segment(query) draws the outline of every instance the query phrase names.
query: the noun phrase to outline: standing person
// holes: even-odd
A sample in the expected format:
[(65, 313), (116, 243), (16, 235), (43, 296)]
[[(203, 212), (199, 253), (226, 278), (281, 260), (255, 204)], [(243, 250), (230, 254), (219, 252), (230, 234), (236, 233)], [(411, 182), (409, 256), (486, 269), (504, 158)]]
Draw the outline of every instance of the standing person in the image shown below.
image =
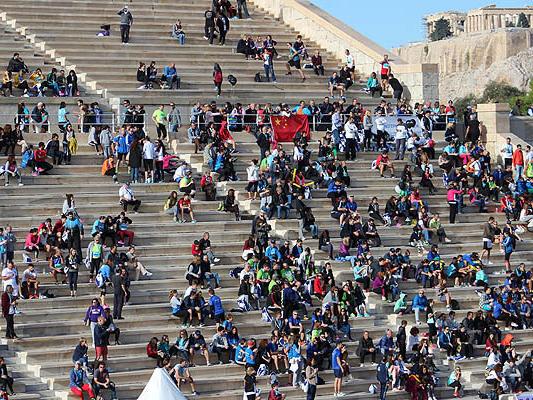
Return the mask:
[(397, 78), (395, 78), (393, 74), (390, 74), (389, 77), (388, 82), (391, 87), (393, 91), (393, 96), (397, 101), (399, 103), (401, 99), (403, 92), (404, 89), (400, 82)]
[(238, 11), (238, 15), (239, 19), (243, 19), (243, 15), (245, 19), (251, 18), (248, 10), (246, 0), (237, 0)]
[(450, 224), (454, 224), (456, 216), (458, 213), (461, 201), (460, 197), (462, 196), (463, 192), (462, 190), (458, 190), (455, 182), (453, 182), (447, 192), (447, 201), (450, 207), (449, 212), (449, 220)]
[(6, 244), (6, 262), (13, 262), (14, 258), (15, 246), (15, 244), (17, 241), (15, 234), (12, 231), (12, 227), (11, 225), (7, 225), (5, 229), (5, 236), (7, 241)]
[[(154, 183), (155, 172), (154, 169), (155, 146), (151, 141), (149, 137), (147, 136), (144, 141), (142, 153), (145, 173), (145, 183)], [(166, 135), (166, 129), (165, 132)]]
[(218, 13), (216, 17), (216, 25), (218, 29), (219, 35), (219, 45), (220, 45), (224, 46), (225, 44), (226, 36), (230, 28), (230, 23), (228, 17), (222, 13)]
[(377, 367), (377, 380), (380, 384), (380, 395), (379, 399), (381, 400), (385, 400), (386, 398), (386, 394), (388, 386), (388, 381), (389, 377), (388, 370), (386, 363), (387, 360), (385, 356), (383, 358)]
[(506, 140), (506, 144), (504, 146), (500, 151), (502, 154), (502, 158), (504, 162), (504, 169), (506, 169), (511, 166), (512, 166), (512, 160), (514, 151), (513, 150), (513, 146), (511, 142), (511, 138), (508, 137)]
[(71, 297), (77, 297), (77, 286), (79, 269), (79, 265), (77, 253), (76, 249), (72, 248), (69, 252), (69, 254), (66, 260), (66, 264), (67, 274)]
[(308, 382), (308, 389), (307, 393), (306, 400), (314, 400), (316, 395), (316, 390), (318, 374), (318, 369), (316, 366), (316, 359), (311, 357), (308, 361), (308, 364), (305, 371), (306, 378)]
[(213, 73), (213, 80), (215, 87), (216, 92), (217, 90), (217, 96), (218, 98), (221, 94), (221, 88), (223, 80), (223, 74), (220, 65), (217, 63), (214, 64)]
[(1, 301), (2, 313), (6, 321), (6, 333), (5, 338), (10, 339), (18, 339), (14, 329), (14, 316), (16, 312), (17, 297), (13, 294), (13, 288), (11, 285), (7, 285), (4, 292), (1, 297)]
[(127, 288), (127, 278), (125, 269), (121, 269), (116, 271), (112, 278), (113, 289), (114, 297), (113, 314), (113, 318), (119, 320), (124, 319), (122, 316), (122, 311), (128, 291)]
[(524, 171), (524, 157), (521, 145), (517, 143), (516, 148), (517, 149), (513, 152), (512, 161), (512, 165), (514, 173), (514, 179), (516, 183), (518, 180), (522, 175)]
[(302, 72), (301, 61), (301, 56), (298, 50), (289, 42), (287, 42), (287, 46), (289, 50), (289, 59), (286, 65), (287, 72), (286, 75), (292, 75), (291, 67), (294, 67), (298, 72), (303, 81), (307, 80), (303, 71)]
[(343, 397), (345, 394), (341, 391), (342, 387), (343, 372), (342, 365), (342, 350), (343, 344), (341, 340), (337, 340), (335, 349), (333, 351), (331, 357), (331, 364), (334, 374), (335, 379), (334, 380), (334, 392), (333, 397)]
[(396, 151), (395, 160), (404, 160), (405, 147), (407, 138), (408, 137), (407, 130), (402, 119), (398, 119), (396, 129), (395, 135)]
[(158, 109), (154, 110), (152, 117), (153, 122), (156, 124), (156, 127), (158, 139), (167, 140), (167, 133), (166, 124), (168, 120), (168, 116), (164, 109), (164, 105), (162, 103)]
[(105, 325), (106, 320), (105, 316), (99, 316), (94, 331), (94, 341), (96, 357), (96, 360), (105, 362), (107, 361), (108, 353), (109, 340), (110, 328), (106, 328)]
[(244, 378), (244, 399), (249, 400), (255, 400), (258, 398), (256, 393), (256, 370), (252, 367), (248, 367), (246, 370), (246, 374)]
[(85, 371), (82, 367), (81, 361), (76, 361), (74, 366), (70, 373), (70, 383), (69, 385), (71, 392), (78, 396), (83, 400), (83, 393), (87, 393), (90, 399), (94, 399), (95, 397), (93, 390), (90, 384), (89, 380)]
[(121, 40), (123, 44), (127, 44), (129, 41), (130, 29), (133, 23), (133, 17), (126, 4), (124, 7), (117, 13), (120, 17), (120, 24)]
[(275, 74), (273, 60), (273, 53), (270, 51), (265, 51), (262, 55), (263, 60), (263, 64), (265, 75), (267, 82), (270, 82), (270, 79), (272, 79), (272, 82), (276, 83), (277, 79)]
[(352, 161), (356, 159), (357, 137), (357, 126), (352, 116), (350, 116), (348, 121), (344, 126), (346, 142), (345, 151), (345, 159), (348, 161)]
[(85, 315), (84, 322), (86, 326), (90, 326), (93, 345), (95, 342), (94, 333), (97, 322), (99, 317), (105, 316), (105, 312), (98, 299), (94, 298), (91, 305), (88, 308)]
[(390, 74), (392, 70), (391, 67), (387, 54), (385, 54), (384, 57), (383, 61), (380, 62), (381, 67), (380, 72), (382, 90), (385, 91), (388, 89), (389, 78), (389, 74)]
[(170, 102), (170, 109), (167, 116), (168, 121), (169, 125), (169, 133), (173, 134), (177, 133), (179, 128), (181, 128), (182, 122), (181, 118), (181, 114), (178, 108), (176, 107), (174, 102)]

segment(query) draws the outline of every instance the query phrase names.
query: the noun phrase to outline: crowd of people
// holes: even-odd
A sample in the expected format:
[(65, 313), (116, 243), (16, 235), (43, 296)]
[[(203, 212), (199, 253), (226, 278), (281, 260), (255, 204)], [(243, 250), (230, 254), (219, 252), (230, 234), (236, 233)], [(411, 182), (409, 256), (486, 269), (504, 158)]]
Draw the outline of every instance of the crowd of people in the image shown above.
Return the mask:
[[(36, 299), (43, 295), (34, 261), (45, 260), (56, 285), (68, 283), (71, 297), (76, 297), (79, 271), (85, 265), (100, 297), (92, 299), (84, 317), (95, 348), (95, 360), (88, 360), (88, 340), (82, 337), (73, 352), (69, 387), (73, 395), (95, 397), (107, 389), (116, 399), (116, 389), (107, 367), (110, 337), (120, 346), (122, 311), (131, 298), (130, 281), (152, 276), (136, 254), (130, 207), (137, 213), (142, 205), (130, 183), (162, 183), (167, 175), (177, 184), (162, 208), (178, 222), (197, 223), (196, 196), (201, 191), (207, 201), (217, 201), (216, 182), (239, 180), (236, 167), (238, 152), (233, 132), (244, 131), (254, 136), (258, 155), (246, 164), (246, 197), (259, 206), (242, 249), (242, 264), (232, 267), (229, 277), (221, 277), (216, 271), (221, 258), (207, 231), (191, 244), (191, 261), (185, 270), (186, 290), (171, 290), (168, 297), (171, 313), (182, 325), (174, 342), (167, 336), (147, 338), (146, 356), (167, 370), (178, 387), (189, 385), (193, 395), (199, 394), (193, 376), (195, 364), (237, 364), (243, 368), (243, 399), (259, 399), (258, 376), (270, 379), (269, 400), (283, 400), (280, 377), (287, 373), (289, 386), (303, 388), (308, 400), (314, 400), (318, 386), (331, 381), (333, 398), (344, 397), (343, 384), (351, 382), (355, 355), (361, 369), (370, 360), (379, 386), (369, 388), (384, 400), (388, 391), (406, 390), (413, 399), (436, 399), (436, 386), (451, 386), (454, 397), (461, 397), (466, 383), (461, 362), (485, 355), (487, 396), (533, 388), (533, 355), (514, 340), (521, 330), (533, 328), (532, 310), (533, 268), (510, 260), (533, 218), (533, 151), (510, 142), (501, 150), (502, 165), (495, 165), (496, 156), (486, 151), (475, 105), (464, 110), (465, 134), (456, 131), (456, 106), (425, 103), (412, 106), (402, 99), (403, 88), (394, 76), (387, 56), (368, 80), (367, 91), (373, 95), (392, 89), (396, 105), (383, 99), (372, 111), (355, 99), (348, 105), (344, 96), (355, 79), (353, 57), (347, 49), (344, 66), (327, 80), (330, 93), (320, 104), (277, 105), (197, 103), (191, 108), (187, 140), (203, 153), (206, 169), (201, 177), (194, 176), (191, 166), (166, 150), (165, 143), (183, 124), (175, 104), (159, 106), (152, 115), (158, 139), (153, 141), (146, 130), (146, 110), (124, 99), (124, 116), (116, 133), (102, 122), (98, 104), (80, 104), (77, 132), (69, 120), (65, 104), (58, 110), (58, 128), (64, 137), (60, 146), (57, 132), (34, 148), (22, 138), (32, 124), (35, 131), (47, 132), (50, 126), (45, 105), (40, 102), (32, 113), (20, 103), (15, 126), (7, 125), (2, 129), (0, 147), (8, 158), (2, 169), (7, 186), (13, 176), (22, 185), (22, 174), (13, 155), (16, 146), (21, 146), (21, 168), (29, 166), (35, 176), (46, 173), (56, 165), (70, 162), (81, 133), (87, 133), (88, 141), (103, 160), (101, 173), (118, 183), (121, 164), (130, 177), (119, 189), (120, 215), (101, 215), (91, 224), (91, 242), (82, 250), (86, 224), (78, 212), (74, 197), (67, 193), (59, 220), (48, 218), (28, 232), (23, 245), (26, 269), (19, 278), (14, 256), (17, 239), (10, 225), (0, 231), (0, 259), (4, 291), (1, 301), (8, 339), (17, 339), (14, 323), (18, 299)], [(442, 191), (447, 200), (450, 225), (470, 206), (482, 213), (504, 213), (508, 221), (500, 227), (494, 217), (487, 215), (479, 251), (449, 255), (447, 244), (458, 239), (455, 232), (445, 229), (432, 196)], [(361, 211), (351, 188), (359, 177), (349, 171), (350, 162), (362, 151), (378, 151), (369, 173), (384, 178), (389, 171), (396, 194), (384, 200), (376, 194)], [(315, 155), (305, 133), (297, 132), (292, 146), (276, 142), (269, 116), (306, 115), (316, 131), (324, 132)], [(216, 0), (206, 14), (205, 37), (212, 44), (216, 35), (223, 46), (231, 18), (249, 16), (245, 0), (238, 0), (238, 11), (226, 0)], [(242, 38), (236, 50), (247, 58), (263, 60), (266, 79), (276, 81), (273, 65), (277, 43), (269, 35), (264, 39)], [(305, 81), (303, 62), (307, 60), (316, 75), (325, 75), (320, 52), (310, 56), (300, 36), (288, 47), (287, 75), (294, 67)], [(137, 80), (148, 90), (155, 84), (172, 89), (181, 85), (174, 63), (166, 67), (161, 76), (154, 62), (139, 66)], [(360, 330), (353, 323), (369, 318), (370, 300), (399, 317), (396, 329)], [(308, 202), (322, 188), (331, 203), (329, 225), (340, 228), (338, 235), (320, 227)], [(25, 89), (28, 94), (76, 95), (78, 90), (58, 82), (65, 72), (51, 70), (52, 78)], [(239, 334), (239, 315), (258, 310), (265, 326), (271, 326), (267, 339)], [(273, 232), (272, 220), (298, 218), (298, 240), (279, 240)], [(401, 245), (382, 253), (384, 227), (412, 228)], [(4, 92), (20, 86), (25, 64), (16, 54), (1, 87)], [(217, 209), (241, 219), (238, 193), (230, 187)], [(120, 12), (122, 41), (128, 44), (133, 18), (126, 6)], [(13, 391), (13, 381), (0, 358), (0, 392)], [(433, 132), (438, 124), (445, 126), (446, 145), (438, 157)], [(443, 356), (453, 365), (445, 382), (439, 381), (439, 367)], [(231, 305), (219, 295), (222, 284), (237, 288)], [(217, 63), (212, 73), (217, 95), (221, 95), (222, 71)], [(504, 256), (503, 271), (494, 271), (494, 244)], [(458, 295), (460, 287), (470, 287), (478, 305)], [(182, 45), (186, 42), (180, 20), (171, 33)], [(335, 262), (348, 267), (349, 278), (334, 273)], [(416, 280), (417, 294), (403, 289), (402, 282)], [(385, 130), (386, 116), (398, 119), (392, 132)], [(306, 232), (319, 241), (313, 250), (307, 243)], [(106, 294), (113, 290), (113, 308), (106, 303)], [(458, 311), (467, 311), (459, 323)], [(357, 340), (355, 354), (349, 348)], [(410, 256), (415, 248), (419, 258)]]

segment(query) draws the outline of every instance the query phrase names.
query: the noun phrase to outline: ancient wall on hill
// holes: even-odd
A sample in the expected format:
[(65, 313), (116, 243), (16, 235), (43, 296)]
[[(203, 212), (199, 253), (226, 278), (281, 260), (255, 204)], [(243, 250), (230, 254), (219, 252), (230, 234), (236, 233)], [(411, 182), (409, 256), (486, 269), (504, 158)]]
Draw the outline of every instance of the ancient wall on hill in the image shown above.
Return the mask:
[(485, 86), (491, 80), (502, 81), (526, 91), (533, 75), (530, 58), (532, 54), (533, 38), (533, 29), (523, 29), (509, 28), (487, 33), (465, 34), (459, 37), (435, 42), (416, 44), (393, 49), (393, 53), (410, 63), (436, 63), (439, 67), (439, 92), (442, 99), (461, 97), (471, 93), (478, 95), (482, 93)]
[(505, 29), (487, 33), (465, 34), (459, 37), (433, 42), (415, 44), (393, 49), (393, 53), (410, 63), (438, 63), (441, 76), (457, 72), (463, 72), (471, 69), (486, 68), (490, 67), (493, 63), (504, 60), (521, 52), (531, 47), (533, 43), (533, 29)]

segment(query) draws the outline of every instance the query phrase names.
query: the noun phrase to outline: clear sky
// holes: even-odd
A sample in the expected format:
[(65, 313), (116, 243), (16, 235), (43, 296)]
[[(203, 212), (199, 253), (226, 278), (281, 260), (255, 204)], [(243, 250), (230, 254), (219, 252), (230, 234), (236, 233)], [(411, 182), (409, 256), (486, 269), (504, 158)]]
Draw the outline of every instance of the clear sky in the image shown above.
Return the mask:
[(522, 7), (533, 4), (532, 0), (448, 0), (444, 1), (430, 0), (410, 0), (406, 1), (388, 0), (375, 1), (363, 0), (310, 0), (315, 4), (368, 37), (378, 44), (388, 49), (404, 44), (424, 40), (424, 32), (422, 19), (425, 15), (443, 11), (455, 10), (464, 11), (489, 5), (494, 3), (499, 7)]

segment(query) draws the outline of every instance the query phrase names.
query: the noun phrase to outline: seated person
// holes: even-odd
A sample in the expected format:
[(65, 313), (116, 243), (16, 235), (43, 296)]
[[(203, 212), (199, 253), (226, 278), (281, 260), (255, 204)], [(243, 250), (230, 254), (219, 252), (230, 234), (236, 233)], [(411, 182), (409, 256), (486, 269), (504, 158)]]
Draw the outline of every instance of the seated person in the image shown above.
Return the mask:
[(344, 84), (341, 83), (341, 79), (335, 71), (329, 79), (328, 83), (328, 87), (331, 99), (332, 98), (334, 98), (333, 92), (337, 89), (340, 93), (340, 96), (343, 97), (344, 95), (345, 88)]
[(377, 78), (377, 74), (373, 71), (370, 77), (369, 77), (367, 81), (366, 88), (370, 93), (373, 98), (375, 93), (378, 93), (381, 98), (382, 94), (382, 88)]
[(94, 371), (94, 375), (92, 383), (94, 389), (94, 393), (97, 397), (103, 390), (107, 390), (111, 391), (113, 399), (117, 399), (116, 392), (115, 384), (110, 380), (109, 372), (106, 368), (105, 362), (99, 362), (97, 367)]

